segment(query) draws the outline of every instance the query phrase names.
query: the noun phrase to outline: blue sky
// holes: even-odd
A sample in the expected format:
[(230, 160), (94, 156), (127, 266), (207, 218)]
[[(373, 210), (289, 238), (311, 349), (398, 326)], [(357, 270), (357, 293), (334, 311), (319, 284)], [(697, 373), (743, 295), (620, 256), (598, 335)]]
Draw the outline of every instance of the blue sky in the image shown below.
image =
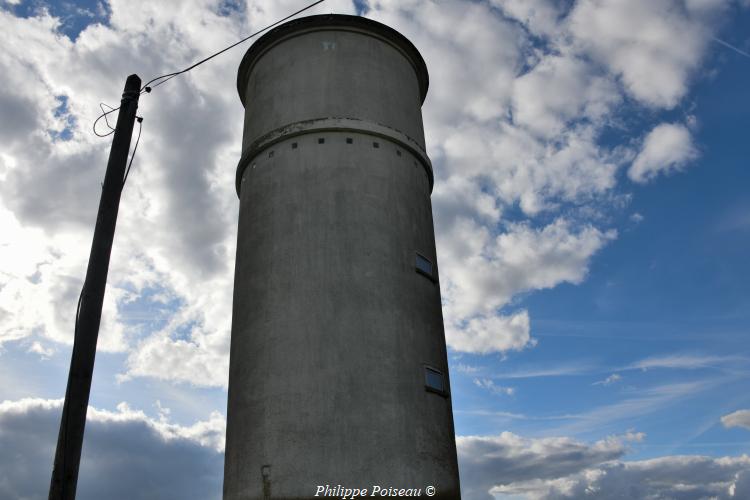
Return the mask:
[[(465, 499), (520, 498), (611, 498), (634, 491), (638, 498), (750, 498), (750, 344), (750, 263), (750, 170), (750, 99), (750, 4), (745, 0), (617, 0), (368, 1), (329, 0), (314, 12), (358, 13), (396, 27), (416, 44), (430, 69), (430, 90), (423, 108), (426, 138), (436, 177), (433, 201), (462, 485)], [(196, 0), (157, 6), (148, 2), (43, 2), (22, 0), (0, 4), (0, 26), (6, 46), (0, 65), (8, 80), (0, 94), (0, 417), (0, 499), (43, 494), (48, 480), (72, 340), (73, 313), (84, 272), (109, 141), (89, 132), (100, 102), (117, 103), (125, 75), (136, 71), (144, 80), (181, 68), (298, 9), (298, 2)], [(123, 197), (92, 391), (90, 419), (81, 472), (81, 498), (96, 498), (118, 481), (168, 485), (180, 472), (159, 466), (179, 454), (194, 481), (174, 498), (220, 498), (236, 207), (233, 179), (241, 144), (242, 110), (233, 82), (244, 48), (238, 48), (143, 97), (138, 113), (145, 117), (141, 142)], [(134, 459), (146, 448), (158, 459), (144, 472)], [(108, 469), (104, 457), (116, 458), (128, 473)]]

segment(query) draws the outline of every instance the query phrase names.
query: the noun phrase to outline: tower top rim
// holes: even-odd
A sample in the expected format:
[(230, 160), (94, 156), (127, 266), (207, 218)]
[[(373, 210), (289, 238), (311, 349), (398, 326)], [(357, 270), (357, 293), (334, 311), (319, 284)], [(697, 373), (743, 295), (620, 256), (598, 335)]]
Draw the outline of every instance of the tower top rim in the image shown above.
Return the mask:
[(291, 20), (269, 31), (251, 45), (246, 52), (239, 66), (237, 78), (237, 87), (241, 103), (245, 106), (245, 91), (250, 74), (257, 61), (272, 47), (291, 36), (305, 32), (328, 30), (360, 31), (373, 34), (389, 42), (402, 52), (412, 65), (415, 71), (419, 86), (421, 104), (425, 100), (429, 84), (429, 74), (425, 63), (420, 53), (410, 40), (396, 30), (384, 24), (364, 17), (339, 14), (326, 14), (303, 17)]

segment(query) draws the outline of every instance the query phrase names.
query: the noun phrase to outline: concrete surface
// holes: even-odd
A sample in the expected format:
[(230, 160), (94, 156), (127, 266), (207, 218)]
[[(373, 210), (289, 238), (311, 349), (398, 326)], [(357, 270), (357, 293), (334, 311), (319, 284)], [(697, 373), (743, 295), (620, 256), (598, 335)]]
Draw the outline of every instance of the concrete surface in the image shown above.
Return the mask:
[[(424, 149), (421, 108), (428, 82), (423, 60), (407, 40), (391, 29), (363, 18), (333, 15), (305, 17), (277, 28), (251, 46), (239, 71), (238, 86), (246, 108), (243, 150), (237, 177), (240, 208), (232, 327), (224, 500), (315, 498), (319, 486), (372, 489), (374, 485), (401, 488), (436, 488), (433, 498), (460, 499), (453, 421), (430, 199), (433, 172)], [(443, 372), (447, 393), (426, 390), (425, 365)], [(433, 262), (432, 278), (414, 269), (416, 252)]]

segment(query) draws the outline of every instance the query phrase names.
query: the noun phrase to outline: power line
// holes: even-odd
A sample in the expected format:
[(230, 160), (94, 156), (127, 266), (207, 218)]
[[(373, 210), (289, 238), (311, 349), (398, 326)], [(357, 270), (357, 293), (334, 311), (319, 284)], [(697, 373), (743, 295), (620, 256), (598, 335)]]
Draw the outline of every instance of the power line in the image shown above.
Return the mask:
[[(149, 92), (154, 88), (179, 75), (185, 73), (215, 57), (248, 40), (268, 30), (305, 11), (321, 3), (326, 0), (318, 0), (305, 7), (248, 36), (237, 42), (207, 57), (180, 71), (159, 76), (146, 83), (141, 89), (141, 93)], [(148, 86), (154, 82), (153, 86)]]
[(123, 178), (122, 184), (124, 188), (124, 186), (128, 176), (135, 156), (138, 146), (142, 130), (142, 126), (143, 118), (137, 116), (136, 119), (139, 125), (139, 129), (136, 142), (129, 162)]

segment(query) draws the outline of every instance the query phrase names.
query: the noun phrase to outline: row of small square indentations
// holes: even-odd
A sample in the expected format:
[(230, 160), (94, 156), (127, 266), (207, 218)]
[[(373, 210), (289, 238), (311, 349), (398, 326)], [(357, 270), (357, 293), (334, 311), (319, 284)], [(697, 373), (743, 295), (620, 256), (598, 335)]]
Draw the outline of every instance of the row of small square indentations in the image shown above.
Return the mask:
[[(372, 148), (380, 148), (380, 143), (376, 141), (372, 141)], [(298, 142), (291, 142), (291, 149), (298, 149)], [(346, 144), (353, 144), (353, 138), (347, 136), (346, 140)], [(316, 141), (320, 144), (325, 144), (325, 138), (321, 137)], [(268, 152), (268, 158), (274, 158), (274, 149)], [(402, 156), (401, 150), (396, 149), (397, 156)]]

